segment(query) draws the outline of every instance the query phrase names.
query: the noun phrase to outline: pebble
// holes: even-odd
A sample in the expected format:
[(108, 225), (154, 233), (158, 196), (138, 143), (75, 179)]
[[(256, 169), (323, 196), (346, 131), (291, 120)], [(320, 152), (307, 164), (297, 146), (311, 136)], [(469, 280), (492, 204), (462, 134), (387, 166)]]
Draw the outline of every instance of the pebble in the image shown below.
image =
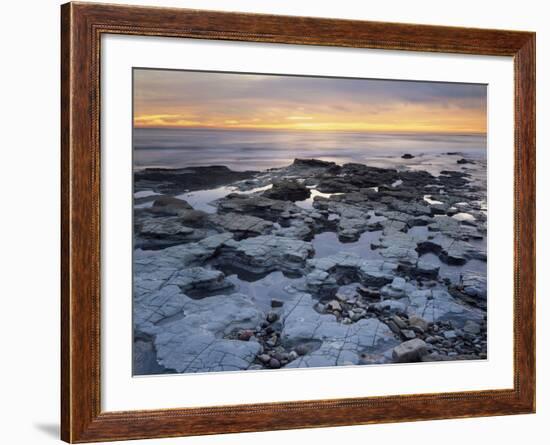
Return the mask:
[(267, 354), (261, 354), (258, 358), (262, 363), (266, 363), (267, 364), (271, 359), (271, 357)]
[(399, 328), (400, 329), (406, 329), (407, 327), (406, 323), (400, 317), (396, 315), (394, 315), (393, 317), (392, 315), (392, 320)]
[(277, 352), (273, 355), (274, 358), (280, 362), (281, 362), (287, 359), (288, 357), (289, 356), (285, 353)]
[(271, 302), (271, 307), (274, 308), (282, 307), (283, 305), (283, 301), (276, 299), (272, 299)]
[(302, 356), (308, 353), (308, 349), (306, 345), (301, 344), (297, 346), (296, 345), (295, 352), (300, 356)]
[(390, 330), (396, 334), (399, 334), (400, 332), (400, 330), (398, 326), (391, 320), (390, 320), (386, 322), (387, 326), (391, 329)]
[(267, 314), (266, 319), (269, 323), (272, 323), (278, 320), (279, 317), (277, 313), (272, 311)]
[(409, 324), (411, 327), (415, 327), (422, 330), (424, 332), (428, 330), (428, 322), (419, 316), (413, 315), (409, 317)]
[(448, 340), (452, 340), (457, 338), (456, 332), (453, 330), (449, 331), (446, 331), (443, 333), (444, 337)]
[(342, 308), (339, 302), (335, 300), (333, 300), (328, 303), (327, 303), (326, 307), (330, 310), (335, 311), (341, 311), (342, 309)]
[(409, 340), (416, 338), (416, 335), (412, 330), (408, 329), (404, 329), (402, 330), (401, 331), (401, 335), (405, 338)]
[(410, 329), (416, 333), (421, 335), (425, 333), (425, 332), (422, 328), (415, 326), (411, 326)]
[(242, 341), (248, 341), (254, 334), (255, 333), (251, 330), (242, 330), (244, 331), (240, 331), (238, 335), (238, 339)]
[(338, 292), (335, 296), (337, 300), (341, 301), (342, 302), (346, 302), (349, 296), (343, 293)]
[(281, 365), (279, 361), (275, 358), (271, 358), (271, 360), (269, 362), (269, 367), (273, 369), (276, 369), (280, 368)]
[(479, 324), (473, 321), (469, 320), (468, 320), (464, 326), (463, 329), (464, 332), (470, 334), (474, 334), (472, 335), (478, 334), (481, 332), (481, 328)]
[(275, 336), (270, 337), (266, 342), (267, 345), (273, 347), (276, 345), (277, 341), (277, 336), (273, 335)]

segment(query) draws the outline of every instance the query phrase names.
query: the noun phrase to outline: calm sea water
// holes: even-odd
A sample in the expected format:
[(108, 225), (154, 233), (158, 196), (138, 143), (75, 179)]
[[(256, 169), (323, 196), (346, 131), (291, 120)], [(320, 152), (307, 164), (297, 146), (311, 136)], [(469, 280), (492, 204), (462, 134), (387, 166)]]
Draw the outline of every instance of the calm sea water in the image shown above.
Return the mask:
[(157, 129), (149, 128), (134, 130), (134, 167), (138, 169), (153, 167), (176, 168), (203, 165), (225, 165), (234, 170), (260, 170), (288, 165), (296, 158), (315, 158), (339, 163), (352, 162), (367, 163), (375, 159), (400, 157), (403, 153), (410, 153), (416, 156), (440, 154), (450, 152), (463, 152), (469, 157), (486, 158), (486, 137), (481, 135), (403, 134), (391, 134), (354, 132), (264, 131), (217, 130), (195, 129)]

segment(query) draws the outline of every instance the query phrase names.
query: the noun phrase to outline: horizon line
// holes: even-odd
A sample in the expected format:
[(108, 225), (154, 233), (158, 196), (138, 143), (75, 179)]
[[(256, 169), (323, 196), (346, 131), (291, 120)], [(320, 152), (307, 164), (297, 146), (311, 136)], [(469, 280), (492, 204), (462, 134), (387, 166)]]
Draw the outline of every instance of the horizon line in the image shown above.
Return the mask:
[(249, 131), (253, 132), (266, 131), (273, 131), (277, 132), (281, 131), (302, 132), (325, 132), (356, 133), (374, 133), (391, 134), (395, 133), (400, 134), (437, 134), (460, 135), (487, 135), (487, 131), (463, 130), (417, 130), (407, 129), (401, 130), (367, 129), (327, 129), (305, 128), (298, 128), (242, 127), (225, 127), (203, 126), (187, 126), (165, 125), (158, 126), (138, 125), (133, 124), (134, 129), (160, 129), (179, 130), (203, 130), (226, 131)]

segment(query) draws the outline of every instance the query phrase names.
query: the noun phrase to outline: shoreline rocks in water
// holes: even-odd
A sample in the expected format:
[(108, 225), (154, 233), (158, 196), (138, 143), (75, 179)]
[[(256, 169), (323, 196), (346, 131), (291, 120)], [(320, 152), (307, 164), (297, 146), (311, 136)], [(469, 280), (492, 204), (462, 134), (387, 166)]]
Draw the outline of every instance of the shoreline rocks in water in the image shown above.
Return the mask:
[(148, 168), (134, 172), (134, 189), (137, 191), (147, 189), (151, 189), (157, 192), (167, 194), (211, 188), (226, 185), (236, 181), (243, 180), (254, 177), (258, 172), (248, 171), (241, 172), (230, 170), (227, 166), (219, 166), (202, 166), (177, 169), (153, 168)]
[[(486, 190), (473, 173), (484, 165), (477, 161), (453, 157), (438, 174), (420, 170), (384, 168), (355, 163), (339, 164), (315, 159), (296, 159), (289, 166), (258, 172), (235, 172), (223, 166), (192, 167), (180, 169), (146, 169), (135, 173), (136, 205), (134, 216), (134, 370), (137, 374), (223, 371), (435, 361), (487, 358)], [(227, 194), (210, 203), (212, 211), (201, 211), (179, 196), (190, 191), (208, 190), (222, 186), (227, 188)], [(335, 238), (322, 238), (333, 245), (326, 251), (317, 239), (328, 232)], [(402, 159), (415, 158), (407, 152)]]
[(300, 201), (309, 198), (311, 191), (304, 185), (295, 180), (284, 180), (282, 181), (274, 182), (271, 189), (269, 189), (262, 194), (271, 199), (287, 201)]

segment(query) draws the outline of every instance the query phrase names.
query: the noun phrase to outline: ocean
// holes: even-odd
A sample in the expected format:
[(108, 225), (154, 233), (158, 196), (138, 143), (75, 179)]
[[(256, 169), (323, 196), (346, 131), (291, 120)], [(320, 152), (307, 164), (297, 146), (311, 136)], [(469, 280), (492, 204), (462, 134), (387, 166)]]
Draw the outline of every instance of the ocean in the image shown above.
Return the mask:
[(384, 166), (388, 160), (400, 159), (401, 155), (409, 153), (421, 159), (452, 152), (459, 152), (467, 157), (482, 159), (486, 159), (486, 135), (458, 134), (379, 133), (326, 131), (241, 130), (153, 128), (135, 128), (134, 133), (134, 169), (140, 169), (152, 167), (175, 168), (204, 165), (224, 165), (234, 170), (262, 170), (288, 165), (296, 158), (314, 158), (339, 163), (354, 162)]

